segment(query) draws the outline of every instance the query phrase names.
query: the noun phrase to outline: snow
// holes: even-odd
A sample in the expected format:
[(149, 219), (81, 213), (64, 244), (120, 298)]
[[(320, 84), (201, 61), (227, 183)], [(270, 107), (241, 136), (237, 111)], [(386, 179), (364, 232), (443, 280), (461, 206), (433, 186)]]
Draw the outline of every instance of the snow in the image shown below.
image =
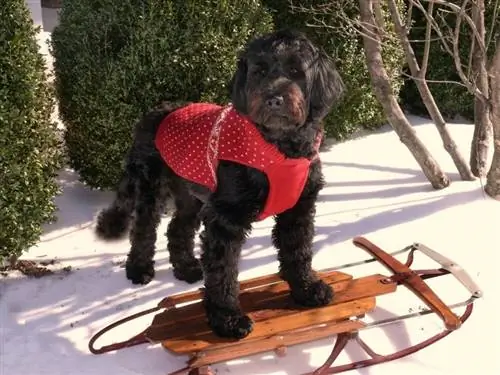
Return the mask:
[[(387, 251), (395, 251), (414, 242), (421, 242), (457, 262), (471, 275), (484, 292), (484, 297), (477, 301), (472, 316), (461, 328), (436, 344), (404, 359), (351, 372), (355, 374), (444, 374), (500, 374), (497, 314), (495, 274), (498, 262), (498, 241), (496, 237), (500, 218), (500, 203), (489, 198), (482, 192), (481, 181), (461, 182), (450, 157), (443, 148), (435, 127), (424, 118), (409, 116), (418, 135), (453, 181), (447, 189), (433, 190), (409, 152), (388, 126), (332, 146), (322, 154), (326, 184), (317, 206), (314, 267), (319, 270), (366, 258), (366, 254), (351, 243), (354, 236), (364, 236)], [(26, 253), (22, 258), (37, 260), (56, 259), (56, 275), (31, 280), (15, 272), (0, 279), (0, 374), (11, 375), (95, 375), (99, 374), (146, 375), (166, 374), (184, 366), (186, 358), (174, 356), (157, 345), (146, 344), (101, 355), (91, 355), (87, 348), (88, 341), (98, 330), (120, 318), (153, 306), (166, 296), (198, 288), (202, 284), (189, 285), (174, 279), (167, 255), (165, 232), (170, 216), (163, 217), (159, 230), (156, 259), (157, 277), (147, 286), (134, 286), (126, 279), (123, 266), (129, 246), (126, 239), (111, 244), (98, 241), (93, 233), (95, 215), (112, 200), (112, 193), (94, 191), (81, 184), (73, 171), (64, 168), (59, 176), (63, 194), (57, 198), (59, 221), (46, 227), (40, 242)], [(310, 371), (321, 365), (329, 353), (334, 337), (289, 348), (287, 357), (281, 358), (269, 352), (213, 366), (219, 373), (238, 374), (298, 374)], [(400, 349), (440, 331), (444, 325), (435, 315), (430, 315), (398, 324), (364, 331), (360, 335), (378, 352), (387, 353), (395, 348)], [(269, 238), (272, 218), (256, 224), (242, 252), (240, 280), (276, 272), (278, 264)], [(423, 304), (402, 286), (396, 293), (377, 299), (377, 310), (368, 319), (385, 318), (418, 310)], [(448, 304), (468, 297), (463, 288), (448, 276), (428, 282)], [(144, 329), (152, 319), (150, 315), (116, 329), (97, 342), (98, 346), (127, 338)], [(464, 155), (468, 156), (473, 127), (466, 123), (450, 123), (450, 131)], [(372, 264), (344, 270), (356, 277), (387, 271), (379, 265)], [(354, 344), (350, 344), (337, 363), (364, 358)], [(65, 266), (71, 266), (71, 272), (61, 271)]]

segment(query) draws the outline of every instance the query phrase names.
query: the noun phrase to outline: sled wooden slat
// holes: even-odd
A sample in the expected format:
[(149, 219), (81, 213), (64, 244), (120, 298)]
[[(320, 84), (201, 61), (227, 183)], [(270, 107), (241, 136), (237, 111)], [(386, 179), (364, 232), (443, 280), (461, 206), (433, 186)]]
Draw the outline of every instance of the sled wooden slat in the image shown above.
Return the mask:
[(265, 320), (256, 321), (252, 332), (246, 338), (239, 340), (230, 340), (218, 337), (208, 330), (205, 332), (182, 337), (176, 337), (167, 339), (162, 342), (163, 347), (177, 354), (186, 354), (203, 350), (222, 348), (230, 346), (232, 352), (235, 343), (252, 342), (253, 346), (261, 343), (255, 344), (256, 340), (264, 339), (270, 336), (281, 334), (281, 332), (309, 327), (319, 324), (330, 322), (335, 325), (339, 320), (344, 320), (352, 316), (362, 315), (374, 309), (375, 307), (375, 297), (364, 298), (353, 301), (335, 305), (329, 305), (325, 307), (301, 311), (283, 316), (275, 317), (270, 317)]
[[(182, 293), (164, 298), (159, 304), (160, 307), (168, 308), (176, 305), (194, 301), (198, 300), (202, 298), (202, 289), (198, 290)], [(241, 281), (239, 286), (240, 292), (250, 289), (278, 283), (283, 283), (283, 281), (278, 274), (271, 274), (262, 276), (261, 276), (247, 280)], [(343, 277), (347, 279), (352, 278), (346, 274), (338, 271), (335, 277)]]
[[(289, 291), (288, 284), (274, 275), (249, 280), (245, 282), (241, 283), (239, 298), (242, 310), (248, 313), (265, 309), (270, 310), (274, 308), (283, 308), (285, 303), (291, 304), (292, 302), (288, 295)], [(177, 334), (174, 329), (179, 328), (182, 332), (186, 333), (186, 325), (191, 325), (191, 321), (205, 321), (205, 311), (200, 301), (198, 301), (178, 308), (172, 308), (161, 313), (155, 316), (152, 322), (152, 328), (147, 331), (148, 338), (154, 341), (160, 341), (166, 337)], [(335, 292), (342, 289), (352, 280), (352, 276), (348, 274), (340, 272), (330, 272), (317, 275), (328, 284), (332, 286)], [(188, 292), (186, 295), (193, 301), (201, 300), (202, 296), (202, 291)], [(179, 295), (178, 303), (185, 303), (184, 295)], [(172, 325), (173, 332), (169, 330)]]
[[(320, 324), (328, 323), (334, 325), (342, 323), (338, 329), (342, 329), (346, 324), (344, 320), (350, 317), (363, 315), (375, 308), (375, 297), (381, 295), (394, 292), (397, 287), (396, 283), (385, 283), (386, 276), (376, 274), (355, 279), (350, 275), (334, 271), (318, 274), (322, 279), (333, 287), (335, 294), (334, 299), (329, 305), (312, 309), (299, 306), (294, 303), (289, 293), (288, 283), (281, 282), (254, 288), (244, 291), (239, 295), (242, 308), (254, 321), (254, 329), (248, 336), (241, 340), (222, 338), (215, 335), (208, 326), (201, 300), (188, 305), (170, 309), (156, 315), (151, 325), (146, 332), (148, 339), (154, 342), (161, 342), (164, 347), (174, 353), (183, 354), (220, 349), (229, 346), (234, 350), (234, 345), (240, 345), (248, 342), (259, 347), (261, 343), (256, 344), (257, 340), (268, 339), (267, 345), (271, 345), (272, 337), (284, 332), (313, 327)], [(331, 328), (336, 332), (337, 328)]]
[(330, 322), (314, 327), (306, 329), (288, 331), (258, 340), (243, 341), (242, 343), (232, 343), (230, 349), (225, 346), (221, 347), (216, 346), (212, 349), (204, 350), (201, 355), (196, 355), (189, 361), (189, 365), (193, 367), (200, 367), (226, 361), (232, 359), (279, 349), (328, 337), (343, 332), (352, 332), (360, 329), (366, 325), (358, 320), (345, 320), (338, 322)]

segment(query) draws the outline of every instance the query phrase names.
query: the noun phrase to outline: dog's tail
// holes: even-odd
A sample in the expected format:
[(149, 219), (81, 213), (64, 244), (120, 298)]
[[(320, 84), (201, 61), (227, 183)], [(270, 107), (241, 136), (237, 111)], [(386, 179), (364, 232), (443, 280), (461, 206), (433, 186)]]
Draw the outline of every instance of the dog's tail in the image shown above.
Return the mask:
[[(138, 190), (136, 183), (138, 179), (134, 177), (133, 166), (127, 163), (119, 184), (114, 201), (109, 207), (101, 211), (97, 218), (97, 223), (95, 231), (97, 237), (103, 240), (116, 240), (125, 236), (128, 232), (130, 224), (135, 207)], [(140, 143), (147, 139), (154, 139), (158, 127), (165, 116), (179, 108), (191, 103), (189, 102), (172, 102), (164, 101), (143, 116), (141, 121), (137, 123), (135, 131), (135, 137)]]
[(109, 207), (101, 211), (97, 218), (97, 223), (95, 231), (97, 236), (101, 239), (107, 241), (120, 239), (127, 234), (135, 205), (136, 191), (136, 187), (135, 180), (128, 174), (127, 170), (125, 170), (117, 190), (115, 199)]

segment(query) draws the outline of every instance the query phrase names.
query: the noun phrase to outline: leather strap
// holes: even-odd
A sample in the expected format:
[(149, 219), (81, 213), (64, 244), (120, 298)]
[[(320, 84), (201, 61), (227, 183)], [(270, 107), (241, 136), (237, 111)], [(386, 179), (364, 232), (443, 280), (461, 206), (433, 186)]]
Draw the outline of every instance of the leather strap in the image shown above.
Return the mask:
[(422, 279), (417, 273), (404, 264), (363, 237), (355, 237), (353, 240), (354, 245), (365, 250), (373, 256), (388, 269), (394, 273), (395, 281), (400, 282), (413, 292), (417, 296), (444, 321), (446, 329), (451, 330), (457, 330), (461, 325), (461, 320), (451, 310), (434, 292)]

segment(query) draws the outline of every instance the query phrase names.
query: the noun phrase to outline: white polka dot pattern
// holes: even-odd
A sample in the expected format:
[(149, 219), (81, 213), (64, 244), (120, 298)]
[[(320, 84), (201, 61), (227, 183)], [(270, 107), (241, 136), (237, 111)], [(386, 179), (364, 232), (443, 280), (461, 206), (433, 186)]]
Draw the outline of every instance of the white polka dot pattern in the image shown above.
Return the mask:
[[(156, 140), (156, 145), (165, 162), (179, 175), (191, 181), (202, 184), (214, 190), (217, 183), (212, 175), (207, 158), (209, 150), (209, 143), (218, 141), (217, 154), (218, 160), (227, 160), (237, 162), (263, 170), (269, 165), (284, 160), (284, 157), (275, 146), (266, 142), (255, 127), (252, 122), (231, 108), (220, 124), (219, 140), (210, 137), (213, 126), (224, 108), (215, 104), (203, 103), (194, 103), (180, 109), (169, 115), (160, 126)], [(217, 160), (209, 156), (215, 170), (217, 166)]]
[(264, 208), (257, 219), (262, 220), (267, 217), (282, 212), (296, 204), (307, 180), (310, 162), (307, 158), (288, 159), (273, 145), (265, 141), (252, 122), (229, 106), (224, 107), (207, 103), (194, 103), (173, 112), (160, 125), (155, 141), (156, 146), (165, 162), (180, 176), (188, 180), (205, 186), (214, 191), (217, 184), (215, 173), (219, 160), (227, 160), (246, 165), (262, 171), (267, 175), (269, 182), (269, 192)]

